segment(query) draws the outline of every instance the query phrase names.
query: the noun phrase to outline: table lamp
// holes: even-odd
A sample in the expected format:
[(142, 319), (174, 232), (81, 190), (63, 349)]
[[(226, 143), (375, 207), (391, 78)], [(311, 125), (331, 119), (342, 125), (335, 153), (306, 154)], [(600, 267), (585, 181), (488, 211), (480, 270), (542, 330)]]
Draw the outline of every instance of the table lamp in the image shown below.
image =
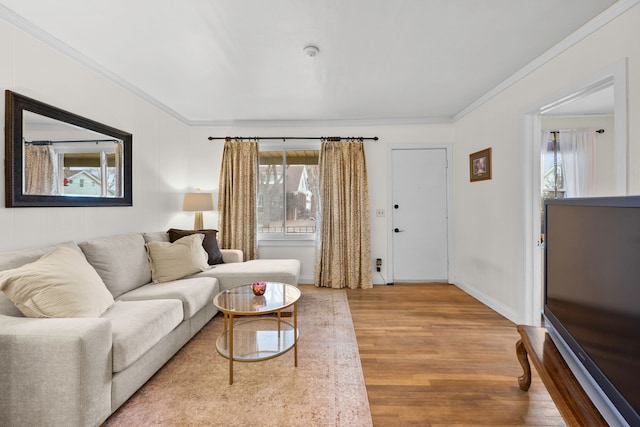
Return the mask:
[(194, 230), (199, 230), (204, 229), (202, 211), (209, 211), (213, 210), (212, 193), (204, 193), (196, 192), (194, 193), (186, 193), (184, 197), (183, 206), (183, 211), (191, 211), (195, 212), (194, 221)]

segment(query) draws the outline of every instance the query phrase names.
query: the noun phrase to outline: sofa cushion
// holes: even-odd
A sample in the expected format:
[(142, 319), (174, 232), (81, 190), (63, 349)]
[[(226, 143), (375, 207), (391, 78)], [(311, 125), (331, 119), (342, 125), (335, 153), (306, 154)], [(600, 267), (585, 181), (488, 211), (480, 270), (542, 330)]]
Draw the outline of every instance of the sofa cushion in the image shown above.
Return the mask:
[(142, 233), (145, 243), (152, 242), (169, 242), (169, 236), (167, 232), (161, 231), (157, 231), (155, 232), (146, 232)]
[[(0, 271), (16, 268), (28, 263), (34, 262), (47, 253), (60, 246), (68, 247), (81, 252), (80, 248), (74, 241), (68, 241), (55, 246), (48, 246), (42, 248), (0, 252)], [(23, 317), (23, 314), (4, 293), (0, 293), (0, 314), (5, 315)]]
[(88, 260), (102, 278), (106, 286), (115, 298), (126, 292), (148, 283), (151, 281), (151, 269), (146, 255), (144, 238), (139, 233), (122, 235), (82, 242), (78, 244)]
[(260, 259), (243, 262), (219, 264), (205, 271), (195, 274), (191, 277), (216, 277), (220, 283), (220, 290), (223, 291), (256, 281), (282, 282), (297, 286), (300, 272), (300, 261), (296, 259)]
[(148, 351), (177, 326), (183, 321), (182, 302), (176, 299), (163, 299), (161, 300), (135, 301), (117, 301), (102, 317), (110, 320), (112, 324), (112, 350), (113, 372), (120, 372), (128, 367)]
[(181, 238), (173, 243), (163, 242), (149, 242), (145, 244), (151, 268), (153, 283), (161, 283), (179, 279), (191, 274), (208, 269), (207, 254), (202, 245), (204, 235), (200, 234), (195, 234)]
[(217, 236), (218, 231), (213, 229), (193, 230), (185, 230), (172, 228), (168, 230), (169, 242), (174, 242), (179, 239), (196, 233), (204, 235), (203, 246), (208, 255), (208, 264), (211, 265), (219, 264), (223, 263), (223, 258), (218, 245)]
[(164, 283), (154, 284), (148, 284), (121, 295), (119, 299), (123, 301), (151, 300), (160, 299), (177, 299), (181, 300), (183, 304), (184, 320), (189, 319), (205, 306), (211, 304), (214, 297), (219, 291), (219, 285), (217, 279), (207, 277), (176, 280)]
[(70, 241), (54, 245), (40, 248), (11, 251), (0, 253), (0, 271), (16, 268), (28, 263), (34, 262), (44, 255), (50, 252), (57, 247), (68, 247), (74, 249), (79, 252), (82, 252), (76, 242)]
[(2, 292), (0, 292), (0, 315), (10, 316), (15, 317), (24, 317), (24, 315), (6, 295)]
[(68, 317), (98, 317), (114, 303), (112, 296), (95, 270), (86, 260), (82, 253), (67, 247), (59, 247), (44, 255), (40, 259), (17, 268), (0, 272), (0, 288), (19, 309), (25, 316), (42, 318), (53, 317), (57, 318)]

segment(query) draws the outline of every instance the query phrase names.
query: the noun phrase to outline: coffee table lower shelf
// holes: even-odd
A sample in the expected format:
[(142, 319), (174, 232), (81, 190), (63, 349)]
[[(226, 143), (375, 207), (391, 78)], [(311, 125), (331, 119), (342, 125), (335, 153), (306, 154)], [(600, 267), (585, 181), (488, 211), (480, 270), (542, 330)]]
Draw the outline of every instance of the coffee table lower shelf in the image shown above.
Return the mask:
[[(230, 384), (232, 384), (233, 372), (233, 362), (259, 362), (277, 357), (296, 347), (299, 331), (293, 324), (283, 320), (279, 317), (266, 316), (258, 318), (245, 318), (234, 322), (232, 315), (229, 321), (235, 323), (231, 327), (225, 330), (218, 338), (216, 342), (216, 349), (219, 354), (230, 361)], [(294, 364), (297, 366), (297, 356)], [(233, 339), (233, 346), (229, 345)]]

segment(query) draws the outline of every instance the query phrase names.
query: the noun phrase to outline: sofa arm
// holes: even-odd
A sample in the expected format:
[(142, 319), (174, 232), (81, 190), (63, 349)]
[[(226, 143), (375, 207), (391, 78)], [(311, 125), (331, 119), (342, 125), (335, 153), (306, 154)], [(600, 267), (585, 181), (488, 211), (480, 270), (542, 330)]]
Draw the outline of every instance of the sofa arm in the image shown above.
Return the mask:
[(60, 426), (98, 426), (110, 415), (111, 411), (112, 339), (110, 320), (100, 318), (62, 319), (36, 319), (0, 315), (0, 426), (33, 426), (37, 425)]
[(224, 263), (230, 263), (243, 262), (243, 252), (242, 250), (234, 249), (220, 249)]

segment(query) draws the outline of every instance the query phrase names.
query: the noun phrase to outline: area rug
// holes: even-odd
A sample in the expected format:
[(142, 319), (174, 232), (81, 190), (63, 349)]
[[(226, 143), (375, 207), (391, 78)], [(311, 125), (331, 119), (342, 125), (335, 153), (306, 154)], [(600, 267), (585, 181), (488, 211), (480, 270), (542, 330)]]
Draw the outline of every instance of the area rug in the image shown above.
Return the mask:
[(294, 367), (293, 350), (277, 358), (255, 363), (234, 363), (234, 384), (229, 386), (229, 362), (215, 351), (215, 342), (224, 327), (220, 313), (207, 325), (115, 413), (105, 422), (106, 426), (373, 426), (351, 315), (345, 291), (301, 285), (302, 295), (298, 303), (298, 327), (300, 334), (298, 345), (298, 368)]

